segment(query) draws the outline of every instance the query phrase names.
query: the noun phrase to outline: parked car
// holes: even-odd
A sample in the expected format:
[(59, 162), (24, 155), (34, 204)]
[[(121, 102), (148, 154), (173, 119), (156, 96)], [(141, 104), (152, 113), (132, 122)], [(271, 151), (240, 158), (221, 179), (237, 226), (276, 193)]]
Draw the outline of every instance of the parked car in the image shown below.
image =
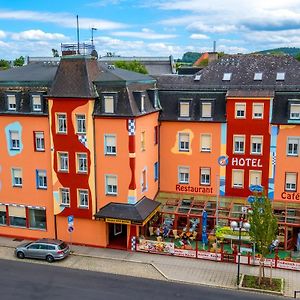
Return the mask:
[(68, 244), (61, 240), (49, 239), (42, 239), (32, 242), (23, 243), (15, 248), (15, 254), (19, 259), (28, 258), (45, 259), (50, 263), (54, 261), (63, 259), (69, 255), (70, 251)]

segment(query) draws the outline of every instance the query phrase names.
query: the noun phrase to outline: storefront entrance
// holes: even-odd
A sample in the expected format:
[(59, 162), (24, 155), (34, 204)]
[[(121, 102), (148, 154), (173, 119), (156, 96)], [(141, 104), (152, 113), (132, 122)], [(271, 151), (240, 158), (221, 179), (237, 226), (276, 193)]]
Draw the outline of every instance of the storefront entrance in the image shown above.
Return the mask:
[(109, 241), (108, 246), (109, 248), (122, 249), (126, 249), (127, 247), (127, 225), (121, 224), (112, 223), (108, 223), (109, 237)]

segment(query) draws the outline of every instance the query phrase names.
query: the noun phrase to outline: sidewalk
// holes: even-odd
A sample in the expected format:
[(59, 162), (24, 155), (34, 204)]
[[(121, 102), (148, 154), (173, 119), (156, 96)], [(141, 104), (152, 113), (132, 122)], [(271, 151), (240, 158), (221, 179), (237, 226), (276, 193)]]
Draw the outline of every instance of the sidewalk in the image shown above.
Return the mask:
[[(186, 258), (175, 257), (164, 255), (160, 255), (137, 252), (132, 252), (102, 248), (97, 248), (72, 245), (73, 257), (80, 256), (81, 258), (88, 257), (91, 265), (91, 258), (95, 259), (110, 260), (106, 263), (110, 267), (102, 271), (112, 271), (112, 273), (124, 274), (129, 263), (131, 263), (130, 267), (138, 269), (138, 275), (134, 275), (148, 278), (161, 279), (165, 279), (170, 281), (183, 282), (193, 284), (200, 284), (219, 287), (236, 289), (237, 264), (224, 263), (205, 260)], [(300, 272), (276, 269), (273, 269), (273, 277), (285, 278), (285, 296), (293, 297), (294, 290), (300, 290)], [(16, 247), (21, 241), (15, 241), (11, 238), (0, 237), (0, 247)], [(258, 274), (258, 267), (241, 265), (241, 273), (246, 274)], [(269, 269), (266, 267), (266, 274), (269, 275)], [(157, 271), (157, 275), (149, 274)], [(86, 265), (86, 260), (81, 263)]]

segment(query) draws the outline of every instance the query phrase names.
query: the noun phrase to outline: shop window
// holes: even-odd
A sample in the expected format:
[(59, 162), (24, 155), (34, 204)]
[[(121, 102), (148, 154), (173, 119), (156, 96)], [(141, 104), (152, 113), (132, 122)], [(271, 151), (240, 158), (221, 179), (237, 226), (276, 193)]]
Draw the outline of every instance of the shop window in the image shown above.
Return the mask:
[(190, 176), (190, 172), (189, 167), (179, 167), (178, 170), (178, 182), (182, 184), (188, 184), (189, 182)]
[(58, 170), (61, 172), (68, 172), (69, 169), (68, 164), (69, 166), (68, 161), (68, 153), (64, 152), (58, 152)]
[(287, 156), (298, 156), (299, 152), (299, 145), (300, 137), (288, 137), (287, 146)]
[(160, 163), (156, 162), (154, 164), (154, 181), (158, 181), (159, 175), (159, 164)]
[(77, 133), (81, 134), (85, 134), (86, 132), (86, 116), (83, 114), (78, 114), (77, 116), (76, 114), (76, 119)]
[(104, 112), (107, 113), (114, 113), (114, 97), (112, 96), (104, 96)]
[(117, 195), (118, 190), (117, 187), (117, 176), (113, 175), (106, 175), (105, 178), (106, 191), (106, 195)]
[(232, 187), (235, 188), (243, 188), (244, 186), (244, 170), (232, 170)]
[(246, 118), (246, 103), (235, 103), (235, 118), (239, 118), (243, 119)]
[(78, 199), (79, 207), (88, 208), (89, 203), (88, 194), (88, 190), (80, 189), (78, 189)]
[(182, 230), (187, 227), (187, 217), (185, 216), (178, 216), (177, 223), (177, 228), (178, 230)]
[(209, 134), (201, 134), (200, 140), (201, 142), (201, 152), (211, 152), (211, 135)]
[(179, 151), (186, 152), (190, 151), (189, 150), (189, 144), (190, 146), (189, 137), (189, 133), (179, 133), (179, 139), (178, 137), (179, 143)]
[(29, 227), (35, 229), (46, 229), (46, 211), (42, 209), (29, 208)]
[(262, 175), (262, 171), (258, 171), (250, 170), (249, 173), (249, 185), (261, 185)]
[(200, 168), (200, 185), (210, 185), (210, 178), (211, 176), (210, 172), (210, 168)]
[(111, 135), (105, 134), (104, 137), (104, 141), (105, 155), (116, 155), (116, 137), (115, 135)]
[(297, 173), (295, 173), (289, 172), (285, 174), (285, 190), (288, 191), (296, 191), (297, 189)]
[(22, 187), (22, 169), (17, 168), (13, 168), (12, 171), (12, 178), (13, 186), (16, 187)]
[(21, 207), (9, 206), (9, 210), (8, 208), (9, 213), (9, 217), (10, 225), (13, 226), (22, 227), (26, 227), (26, 212), (25, 207)]
[(47, 189), (47, 178), (46, 171), (44, 170), (36, 170), (36, 178), (37, 188), (40, 189)]
[(263, 137), (261, 136), (251, 136), (251, 154), (262, 154), (262, 149)]
[(70, 206), (70, 189), (68, 188), (60, 188), (59, 191), (60, 197), (60, 201), (61, 205), (66, 206)]
[(66, 114), (57, 114), (57, 123), (56, 130), (57, 128), (57, 133), (63, 133), (63, 134), (67, 133), (67, 118)]
[(76, 154), (77, 160), (77, 172), (80, 173), (86, 173), (88, 172), (87, 161), (87, 154), (85, 153), (78, 153)]
[(42, 111), (42, 99), (41, 95), (34, 95), (30, 96), (32, 97), (32, 109), (34, 112), (38, 112)]
[(245, 153), (245, 136), (237, 135), (235, 135), (234, 137), (233, 135), (234, 152), (234, 153), (238, 154), (242, 154)]
[(264, 104), (262, 103), (253, 103), (252, 110), (252, 118), (255, 119), (263, 119), (264, 108)]
[(141, 151), (145, 151), (145, 131), (142, 131), (141, 134)]
[(17, 131), (11, 131), (9, 132), (10, 134), (10, 146), (11, 150), (20, 150), (20, 133)]
[(6, 205), (4, 205), (0, 204), (0, 225), (7, 225), (7, 218)]
[(290, 119), (292, 119), (299, 120), (300, 118), (300, 104), (290, 104)]
[(34, 132), (34, 139), (35, 151), (45, 151), (45, 147), (44, 132)]
[(190, 117), (190, 102), (185, 101), (181, 101), (179, 104), (179, 110), (180, 108), (179, 116), (182, 117)]
[(202, 102), (201, 109), (201, 117), (204, 118), (211, 118), (212, 116), (212, 103), (210, 102)]
[(8, 109), (10, 111), (16, 111), (16, 96), (14, 95), (7, 95), (7, 99)]

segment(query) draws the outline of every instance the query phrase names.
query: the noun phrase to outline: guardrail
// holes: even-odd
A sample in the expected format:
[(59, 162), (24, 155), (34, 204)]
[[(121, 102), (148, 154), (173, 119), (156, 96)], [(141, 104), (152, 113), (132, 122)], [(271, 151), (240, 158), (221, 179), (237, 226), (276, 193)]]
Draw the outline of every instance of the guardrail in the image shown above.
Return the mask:
[(300, 290), (296, 291), (295, 289), (294, 294), (294, 298), (298, 298), (297, 297), (298, 292), (300, 295)]

